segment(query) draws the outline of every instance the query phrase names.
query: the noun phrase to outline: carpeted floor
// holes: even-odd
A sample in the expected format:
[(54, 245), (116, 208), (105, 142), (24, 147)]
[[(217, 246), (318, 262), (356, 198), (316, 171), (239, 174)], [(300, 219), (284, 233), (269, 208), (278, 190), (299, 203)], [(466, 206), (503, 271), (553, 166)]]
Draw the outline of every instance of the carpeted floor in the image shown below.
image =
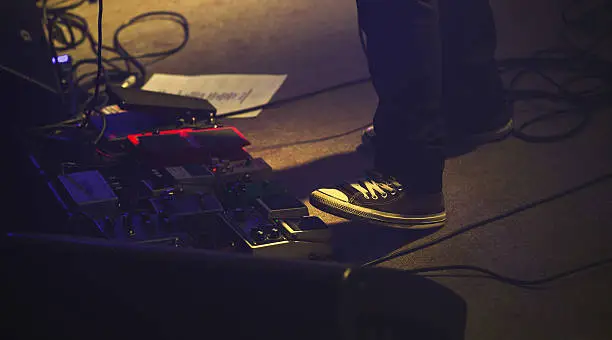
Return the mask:
[[(612, 171), (612, 111), (597, 114), (584, 132), (569, 140), (547, 144), (533, 144), (511, 139), (448, 161), (444, 183), (450, 219), (447, 227), (431, 233), (398, 231), (349, 222), (310, 209), (334, 227), (334, 245), (341, 261), (364, 262), (403, 247), (413, 247), (473, 225), (473, 229), (439, 244), (390, 261), (385, 266), (402, 269), (432, 265), (468, 264), (486, 267), (509, 276), (528, 279), (541, 277), (611, 256), (612, 181), (603, 181), (553, 201), (481, 226), (479, 222), (586, 182)], [(150, 67), (149, 72), (186, 74), (253, 73), (288, 74), (288, 79), (275, 98), (281, 99), (367, 76), (365, 61), (358, 42), (354, 0), (146, 0), (105, 1), (104, 37), (110, 41), (113, 30), (130, 17), (149, 10), (173, 10), (185, 14), (190, 22), (191, 38), (185, 50)], [(257, 119), (237, 119), (227, 122), (240, 128), (252, 142), (251, 153), (267, 160), (277, 170), (277, 176), (302, 200), (317, 186), (361, 174), (369, 162), (368, 157), (355, 151), (360, 139), (358, 132), (315, 143), (289, 144), (339, 134), (368, 124), (376, 104), (376, 96), (369, 84), (361, 84), (264, 111)], [(467, 339), (612, 339), (612, 267), (608, 266), (549, 284), (545, 290), (528, 291), (480, 278), (436, 278), (469, 301)], [(499, 57), (524, 56), (555, 41), (560, 27), (559, 1), (492, 0), (499, 32)], [(181, 38), (173, 24), (144, 24), (127, 31), (123, 37), (129, 50), (138, 53), (172, 44)], [(78, 9), (95, 29), (96, 6), (90, 5)], [(76, 58), (90, 56), (84, 46), (75, 54)]]

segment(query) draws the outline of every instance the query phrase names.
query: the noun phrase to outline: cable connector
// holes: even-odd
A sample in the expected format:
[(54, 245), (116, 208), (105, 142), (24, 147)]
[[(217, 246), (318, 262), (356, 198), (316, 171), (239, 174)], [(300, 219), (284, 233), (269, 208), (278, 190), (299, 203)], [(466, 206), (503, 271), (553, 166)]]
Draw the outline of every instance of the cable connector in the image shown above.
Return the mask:
[(121, 83), (121, 87), (124, 88), (128, 88), (132, 86), (136, 83), (137, 79), (135, 75), (130, 75)]

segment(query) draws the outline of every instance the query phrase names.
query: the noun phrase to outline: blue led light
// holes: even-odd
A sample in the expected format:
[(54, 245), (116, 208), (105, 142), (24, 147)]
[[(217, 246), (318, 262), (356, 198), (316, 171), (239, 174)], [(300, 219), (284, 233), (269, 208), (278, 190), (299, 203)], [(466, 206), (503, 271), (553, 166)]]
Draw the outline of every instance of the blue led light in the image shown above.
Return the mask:
[(69, 55), (62, 55), (55, 58), (54, 56), (52, 59), (52, 63), (54, 64), (59, 63), (64, 64), (62, 63), (67, 63), (71, 60), (70, 59)]

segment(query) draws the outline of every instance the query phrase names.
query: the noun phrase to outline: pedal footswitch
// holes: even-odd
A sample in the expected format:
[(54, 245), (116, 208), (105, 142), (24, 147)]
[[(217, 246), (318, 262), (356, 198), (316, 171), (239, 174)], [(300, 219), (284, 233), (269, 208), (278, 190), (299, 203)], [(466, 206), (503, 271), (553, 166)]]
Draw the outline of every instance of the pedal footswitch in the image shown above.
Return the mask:
[(239, 181), (247, 177), (251, 180), (267, 180), (271, 177), (272, 169), (262, 158), (254, 158), (245, 160), (233, 161), (214, 159), (211, 162), (211, 169), (218, 177), (220, 179), (225, 182)]
[(256, 202), (260, 211), (269, 219), (298, 219), (309, 215), (308, 208), (299, 200), (287, 193), (275, 193), (271, 194), (265, 194), (261, 197), (257, 198)]
[(59, 180), (71, 198), (74, 205), (81, 211), (88, 214), (94, 218), (103, 218), (106, 216), (113, 216), (118, 210), (117, 204), (118, 198), (113, 191), (100, 172), (96, 171), (87, 171), (83, 172), (79, 172), (58, 176)]
[(186, 165), (170, 167), (165, 168), (166, 172), (170, 174), (178, 184), (180, 184), (183, 190), (187, 192), (195, 192), (208, 191), (205, 189), (210, 189), (214, 184), (215, 177), (211, 171), (206, 166), (191, 164), (190, 165)]
[(173, 176), (164, 168), (153, 168), (145, 173), (145, 177), (142, 181), (146, 189), (148, 195), (155, 197), (163, 196), (174, 191), (178, 189), (177, 182)]
[(299, 241), (323, 243), (329, 242), (331, 238), (331, 232), (327, 225), (319, 218), (315, 216), (307, 216), (296, 220), (283, 220), (279, 222), (287, 232), (289, 238)]

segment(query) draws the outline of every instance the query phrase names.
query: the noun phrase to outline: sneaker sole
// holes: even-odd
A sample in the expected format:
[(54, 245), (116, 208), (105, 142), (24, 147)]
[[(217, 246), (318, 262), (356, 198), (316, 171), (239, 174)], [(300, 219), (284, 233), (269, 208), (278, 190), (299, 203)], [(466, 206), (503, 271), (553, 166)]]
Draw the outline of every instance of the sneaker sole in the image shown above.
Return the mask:
[(458, 142), (461, 143), (474, 144), (481, 145), (498, 142), (505, 140), (512, 132), (514, 128), (514, 122), (511, 118), (506, 124), (506, 125), (496, 130), (492, 130), (488, 132), (480, 133), (471, 135), (463, 140)]
[[(511, 118), (506, 124), (506, 125), (498, 129), (487, 132), (475, 134), (453, 143), (453, 146), (456, 148), (457, 144), (462, 145), (478, 145), (478, 146), (502, 141), (506, 139), (512, 132), (514, 128), (514, 122)], [(373, 150), (372, 139), (373, 137), (366, 135), (364, 132), (361, 139), (362, 147), (365, 147), (365, 150), (369, 151)], [(436, 147), (444, 147), (438, 145)]]
[(397, 214), (381, 212), (373, 209), (356, 206), (333, 198), (328, 195), (315, 191), (310, 196), (309, 202), (316, 208), (333, 215), (352, 220), (357, 220), (389, 227), (404, 229), (422, 229), (439, 228), (445, 225), (447, 220), (445, 211), (435, 214), (419, 216), (409, 217), (402, 216)]

